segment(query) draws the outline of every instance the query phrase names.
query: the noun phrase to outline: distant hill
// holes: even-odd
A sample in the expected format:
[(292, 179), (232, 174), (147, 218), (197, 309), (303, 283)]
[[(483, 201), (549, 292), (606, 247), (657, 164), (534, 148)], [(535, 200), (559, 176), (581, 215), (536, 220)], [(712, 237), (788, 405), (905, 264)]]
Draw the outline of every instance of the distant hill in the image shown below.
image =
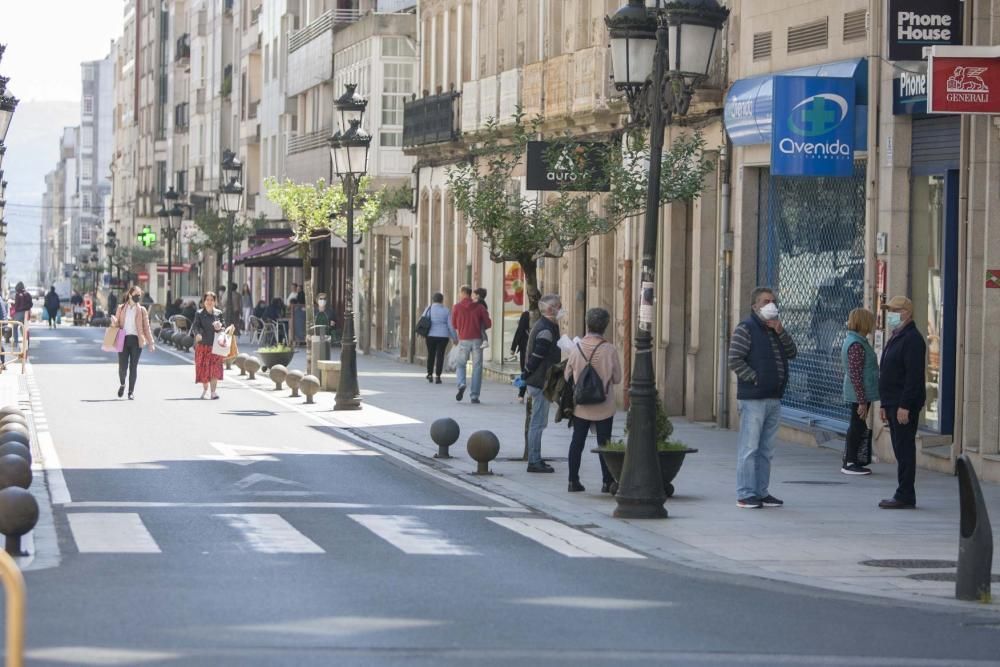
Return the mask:
[(56, 167), (59, 156), (59, 141), (64, 127), (79, 124), (80, 112), (78, 101), (22, 101), (16, 109), (6, 139), (7, 152), (3, 162), (4, 179), (8, 181), (6, 197), (8, 202), (4, 217), (8, 224), (7, 251), (7, 265), (4, 278), (11, 282), (22, 280), (27, 284), (37, 284), (39, 252), (39, 240), (42, 198), (45, 188), (44, 175)]

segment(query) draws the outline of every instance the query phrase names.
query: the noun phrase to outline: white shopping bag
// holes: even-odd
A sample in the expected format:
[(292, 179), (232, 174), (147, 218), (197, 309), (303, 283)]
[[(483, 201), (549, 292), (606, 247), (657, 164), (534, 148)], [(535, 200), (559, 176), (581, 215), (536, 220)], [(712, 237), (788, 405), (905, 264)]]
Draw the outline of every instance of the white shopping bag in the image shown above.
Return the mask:
[(454, 372), (461, 361), (462, 355), (460, 346), (454, 346), (447, 357), (445, 364), (445, 368), (447, 372)]
[(228, 329), (217, 332), (214, 339), (212, 350), (213, 355), (219, 356), (225, 358), (229, 357), (232, 340), (231, 342), (231, 336), (232, 332)]

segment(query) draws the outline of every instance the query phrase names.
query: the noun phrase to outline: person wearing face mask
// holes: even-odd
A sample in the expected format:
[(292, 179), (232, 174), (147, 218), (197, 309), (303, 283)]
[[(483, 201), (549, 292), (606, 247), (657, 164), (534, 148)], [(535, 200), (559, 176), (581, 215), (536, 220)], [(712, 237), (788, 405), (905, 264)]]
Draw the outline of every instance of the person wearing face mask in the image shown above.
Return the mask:
[(880, 416), (883, 423), (889, 427), (893, 451), (897, 461), (898, 487), (893, 497), (880, 501), (879, 507), (883, 509), (913, 509), (916, 505), (915, 484), (916, 462), (916, 437), (919, 415), (926, 401), (925, 375), (926, 369), (926, 342), (913, 321), (913, 302), (904, 296), (894, 296), (885, 305), (886, 312), (885, 323), (890, 336), (882, 352), (878, 387), (881, 400)]
[(728, 367), (736, 374), (738, 382), (737, 395), (740, 417), (737, 469), (737, 507), (744, 508), (779, 507), (784, 503), (768, 491), (774, 442), (780, 422), (781, 401), (789, 378), (788, 362), (797, 356), (797, 348), (791, 336), (784, 328), (780, 319), (774, 291), (767, 287), (757, 287), (751, 294), (752, 313), (734, 329), (728, 354)]
[(541, 298), (538, 305), (541, 316), (530, 331), (527, 346), (525, 367), (522, 374), (531, 402), (531, 411), (527, 437), (528, 459), (527, 471), (534, 473), (551, 473), (555, 471), (541, 456), (542, 435), (548, 421), (550, 402), (545, 396), (543, 390), (549, 369), (561, 361), (561, 351), (557, 343), (561, 336), (558, 321), (564, 315), (560, 296), (556, 294), (548, 294)]
[(137, 368), (142, 349), (147, 344), (151, 352), (156, 350), (150, 327), (148, 311), (141, 303), (142, 291), (138, 286), (133, 286), (126, 293), (126, 300), (117, 309), (111, 323), (124, 330), (125, 335), (123, 349), (118, 354), (118, 368), (120, 385), (117, 392), (119, 399), (123, 396), (126, 386), (126, 376), (128, 376), (128, 399), (133, 401), (137, 375)]
[(473, 362), (473, 370), (470, 389), (471, 403), (479, 405), (482, 380), (483, 359), (482, 342), (483, 332), (493, 326), (488, 311), (472, 299), (472, 288), (466, 284), (460, 288), (461, 300), (452, 307), (452, 324), (457, 333), (459, 350), (456, 368), (458, 390), (456, 396), (457, 401), (462, 401), (466, 388), (466, 365), (471, 355)]
[(321, 293), (317, 295), (317, 308), (315, 314), (315, 324), (318, 326), (324, 326), (326, 334), (332, 337), (335, 323), (332, 312), (328, 308), (328, 302), (326, 293)]

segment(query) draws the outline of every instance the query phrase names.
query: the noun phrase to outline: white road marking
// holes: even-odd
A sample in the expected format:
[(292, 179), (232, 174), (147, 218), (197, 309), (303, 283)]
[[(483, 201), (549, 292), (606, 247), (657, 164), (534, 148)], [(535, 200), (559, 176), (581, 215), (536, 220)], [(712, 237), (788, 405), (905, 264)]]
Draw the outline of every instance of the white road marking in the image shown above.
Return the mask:
[[(257, 447), (228, 445), (220, 442), (209, 442), (208, 444), (221, 453), (218, 455), (198, 455), (202, 459), (222, 461), (244, 466), (263, 461), (278, 461), (277, 458), (269, 454), (274, 449), (269, 449)], [(255, 454), (245, 454), (241, 452), (258, 452)]]
[(404, 515), (351, 514), (347, 516), (405, 553), (421, 555), (479, 555), (475, 551), (450, 541), (441, 533), (430, 528), (416, 517)]
[(550, 519), (532, 518), (487, 517), (490, 521), (518, 533), (563, 555), (576, 558), (622, 558), (641, 559), (646, 557), (610, 543), (587, 533)]
[(160, 549), (137, 513), (68, 513), (67, 518), (79, 552), (84, 553), (160, 553)]
[[(234, 483), (233, 486), (241, 490), (247, 490), (259, 484), (269, 484), (281, 486), (288, 486), (300, 488), (306, 488), (304, 484), (291, 480), (274, 476), (258, 473), (254, 473)], [(267, 493), (265, 491), (260, 493)]]
[(276, 554), (286, 553), (309, 554), (324, 553), (323, 549), (305, 536), (279, 515), (275, 514), (217, 514), (222, 520), (235, 529), (241, 532), (246, 542), (253, 550), (261, 553)]
[(79, 501), (67, 504), (67, 509), (168, 509), (215, 508), (302, 509), (394, 509), (412, 511), (464, 511), (496, 513), (501, 512), (527, 513), (532, 510), (520, 507), (465, 505), (384, 505), (361, 503), (327, 502), (323, 501), (260, 501), (216, 502), (108, 501)]
[(26, 382), (28, 387), (31, 406), (31, 416), (35, 427), (36, 443), (41, 454), (41, 462), (43, 466), (52, 504), (59, 505), (71, 502), (71, 496), (64, 476), (61, 462), (50, 433), (47, 426), (47, 422), (36, 382), (32, 371), (27, 377)]

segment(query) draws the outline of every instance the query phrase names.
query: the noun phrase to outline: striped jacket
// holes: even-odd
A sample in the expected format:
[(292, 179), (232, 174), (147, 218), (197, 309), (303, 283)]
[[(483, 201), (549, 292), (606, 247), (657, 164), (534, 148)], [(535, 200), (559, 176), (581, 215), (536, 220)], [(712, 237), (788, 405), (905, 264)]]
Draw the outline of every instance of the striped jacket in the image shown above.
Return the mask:
[(738, 398), (744, 400), (779, 398), (783, 396), (788, 377), (788, 361), (797, 355), (797, 348), (790, 334), (785, 329), (779, 334), (769, 327), (753, 312), (751, 315), (737, 326), (733, 333), (728, 355), (728, 365), (738, 378)]

